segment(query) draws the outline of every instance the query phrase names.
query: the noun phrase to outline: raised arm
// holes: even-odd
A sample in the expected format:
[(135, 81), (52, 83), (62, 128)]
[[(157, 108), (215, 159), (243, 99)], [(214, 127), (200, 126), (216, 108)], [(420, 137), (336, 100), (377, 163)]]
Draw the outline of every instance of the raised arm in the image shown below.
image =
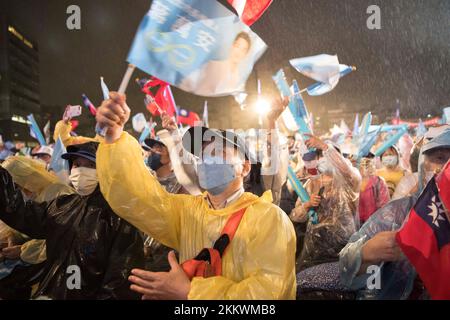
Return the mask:
[(145, 166), (140, 145), (136, 140), (123, 130), (123, 126), (129, 118), (130, 111), (123, 96), (111, 92), (111, 99), (103, 102), (102, 106), (98, 109), (97, 118), (98, 123), (104, 127), (108, 127), (108, 133), (105, 138), (105, 142), (100, 145), (97, 154), (97, 170), (101, 190), (114, 212), (132, 224), (145, 233), (150, 235), (165, 245), (175, 249), (179, 249), (180, 229), (180, 216), (185, 210), (185, 205), (194, 200), (191, 196), (169, 194), (150, 173)]

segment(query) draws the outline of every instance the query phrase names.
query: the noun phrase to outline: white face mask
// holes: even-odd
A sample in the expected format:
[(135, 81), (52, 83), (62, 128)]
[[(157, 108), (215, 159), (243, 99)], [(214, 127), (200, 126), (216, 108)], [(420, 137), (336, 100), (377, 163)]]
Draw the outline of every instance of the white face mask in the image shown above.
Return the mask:
[(311, 161), (304, 161), (305, 168), (308, 169), (316, 169), (318, 166), (318, 160), (313, 160)]
[(318, 171), (323, 174), (332, 174), (333, 172), (334, 167), (333, 166), (326, 158), (320, 158), (318, 162)]
[(398, 163), (398, 158), (396, 156), (388, 155), (390, 156), (385, 156), (382, 158), (382, 162), (384, 166), (389, 167), (395, 167)]
[(96, 188), (98, 184), (98, 181), (96, 169), (89, 168), (83, 167), (72, 168), (71, 173), (69, 178), (73, 186), (79, 195), (85, 196), (91, 194)]

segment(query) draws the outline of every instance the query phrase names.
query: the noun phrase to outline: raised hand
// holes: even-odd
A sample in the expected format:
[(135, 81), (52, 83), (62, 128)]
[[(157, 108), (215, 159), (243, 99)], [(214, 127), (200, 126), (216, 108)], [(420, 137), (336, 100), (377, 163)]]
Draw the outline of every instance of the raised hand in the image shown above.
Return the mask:
[(103, 101), (101, 106), (98, 108), (96, 118), (98, 124), (103, 128), (108, 128), (107, 133), (104, 140), (108, 143), (113, 143), (119, 139), (123, 131), (124, 126), (130, 117), (130, 109), (126, 103), (126, 97), (116, 92), (110, 92), (110, 99)]

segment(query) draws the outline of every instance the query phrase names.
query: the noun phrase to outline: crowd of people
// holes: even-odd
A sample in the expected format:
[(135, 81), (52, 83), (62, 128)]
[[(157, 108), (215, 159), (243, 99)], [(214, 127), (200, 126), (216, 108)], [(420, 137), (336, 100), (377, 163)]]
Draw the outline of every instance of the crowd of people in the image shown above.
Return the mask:
[[(67, 161), (69, 169), (66, 180), (49, 165), (56, 154), (51, 146), (38, 146), (28, 153), (21, 146), (10, 142), (0, 144), (0, 299), (10, 300), (17, 299), (222, 299), (430, 299), (427, 290), (410, 261), (403, 255), (395, 238), (428, 182), (441, 172), (450, 159), (450, 126), (433, 127), (424, 137), (406, 133), (413, 143), (401, 152), (398, 143), (389, 147), (379, 157), (370, 152), (358, 158), (349, 148), (354, 138), (351, 132), (345, 132), (338, 138), (328, 135), (287, 136), (278, 130), (277, 121), (288, 104), (288, 99), (274, 99), (267, 120), (268, 133), (264, 141), (255, 142), (232, 131), (198, 127), (180, 130), (174, 118), (161, 114), (162, 131), (140, 143), (124, 129), (131, 112), (123, 95), (112, 92), (97, 110), (96, 122), (107, 134), (87, 137), (73, 135), (70, 119), (62, 119), (55, 125), (54, 140), (60, 139), (67, 151), (59, 157)], [(288, 166), (309, 195), (309, 201), (302, 201), (292, 179), (288, 179)], [(379, 266), (381, 287), (368, 286), (370, 266)], [(307, 147), (307, 153), (298, 145), (302, 143)]]

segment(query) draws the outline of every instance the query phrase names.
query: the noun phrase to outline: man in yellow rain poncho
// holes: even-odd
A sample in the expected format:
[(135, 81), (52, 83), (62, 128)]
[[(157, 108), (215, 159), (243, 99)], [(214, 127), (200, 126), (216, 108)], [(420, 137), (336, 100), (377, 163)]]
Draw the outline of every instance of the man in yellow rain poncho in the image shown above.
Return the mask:
[[(295, 261), (296, 239), (294, 229), (286, 214), (278, 207), (272, 204), (271, 193), (266, 193), (261, 198), (243, 191), (243, 180), (250, 170), (250, 162), (242, 159), (242, 145), (226, 132), (212, 131), (209, 142), (200, 141), (203, 164), (198, 166), (199, 183), (207, 192), (199, 196), (169, 194), (146, 169), (138, 142), (122, 130), (131, 113), (123, 96), (111, 92), (111, 99), (104, 101), (97, 114), (97, 120), (100, 126), (109, 128), (104, 142), (100, 145), (97, 155), (97, 167), (101, 190), (114, 212), (167, 246), (176, 249), (180, 254), (181, 266), (172, 252), (168, 255), (172, 270), (167, 273), (154, 273), (142, 270), (133, 270), (130, 279), (133, 283), (132, 289), (142, 294), (145, 299), (296, 299)], [(191, 261), (205, 248), (211, 248), (221, 235), (222, 230), (230, 217), (243, 209), (245, 213), (221, 260), (219, 271), (206, 272), (191, 279), (186, 275), (184, 266)], [(205, 150), (219, 142), (225, 145), (222, 151), (217, 151), (205, 156)]]

